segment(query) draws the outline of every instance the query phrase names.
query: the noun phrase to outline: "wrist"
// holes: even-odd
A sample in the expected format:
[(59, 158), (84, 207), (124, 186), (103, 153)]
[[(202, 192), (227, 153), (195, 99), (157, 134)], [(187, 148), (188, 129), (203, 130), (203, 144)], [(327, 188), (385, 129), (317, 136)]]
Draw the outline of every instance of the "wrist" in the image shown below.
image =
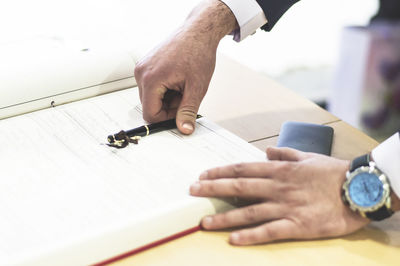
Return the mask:
[(231, 32), (238, 27), (238, 25), (235, 17), (231, 10), (222, 2), (218, 0), (205, 0), (192, 10), (181, 29), (186, 35), (192, 36), (195, 40), (215, 47), (216, 48), (223, 37)]
[(392, 191), (391, 194), (391, 204), (392, 210), (396, 212), (400, 210), (400, 200), (398, 196)]

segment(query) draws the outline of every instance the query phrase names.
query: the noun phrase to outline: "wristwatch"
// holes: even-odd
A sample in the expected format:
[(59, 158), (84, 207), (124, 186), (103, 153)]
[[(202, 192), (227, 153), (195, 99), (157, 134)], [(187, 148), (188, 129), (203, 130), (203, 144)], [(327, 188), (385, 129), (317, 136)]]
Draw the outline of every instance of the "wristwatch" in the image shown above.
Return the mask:
[(391, 190), (388, 177), (382, 172), (370, 158), (368, 153), (353, 160), (351, 164), (350, 169), (346, 174), (346, 180), (343, 185), (342, 190), (342, 197), (344, 202), (349, 205), (350, 209), (358, 213), (362, 216), (372, 220), (379, 221), (388, 218), (394, 213), (391, 207)]

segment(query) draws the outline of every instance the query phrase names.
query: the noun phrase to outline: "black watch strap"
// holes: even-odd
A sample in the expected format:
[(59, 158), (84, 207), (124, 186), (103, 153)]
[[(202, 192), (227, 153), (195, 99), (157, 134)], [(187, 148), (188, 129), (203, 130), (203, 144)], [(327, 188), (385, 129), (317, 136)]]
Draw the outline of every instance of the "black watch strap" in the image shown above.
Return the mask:
[(362, 166), (368, 166), (370, 161), (370, 156), (369, 154), (365, 154), (365, 155), (360, 156), (354, 159), (351, 163), (350, 168), (350, 172), (352, 172), (356, 169)]
[(371, 212), (367, 212), (365, 213), (366, 217), (372, 220), (376, 221), (380, 221), (384, 219), (388, 218), (393, 215), (394, 212), (390, 209), (388, 209), (384, 204), (382, 207), (375, 211)]
[[(365, 215), (370, 219), (375, 221), (379, 221), (390, 217), (394, 212), (390, 209), (388, 209), (384, 204), (382, 207), (375, 211), (371, 212), (366, 212)], [(365, 154), (354, 159), (351, 163), (350, 168), (350, 172), (352, 172), (356, 169), (362, 166), (369, 166), (370, 158), (370, 154)]]

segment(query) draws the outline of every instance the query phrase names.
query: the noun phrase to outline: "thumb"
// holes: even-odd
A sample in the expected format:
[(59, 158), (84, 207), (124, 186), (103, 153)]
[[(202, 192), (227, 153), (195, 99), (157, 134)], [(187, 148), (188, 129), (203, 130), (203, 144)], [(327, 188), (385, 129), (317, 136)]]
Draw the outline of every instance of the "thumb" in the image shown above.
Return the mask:
[(193, 93), (193, 87), (192, 90), (186, 90), (183, 95), (182, 99), (177, 111), (176, 117), (176, 121), (177, 127), (181, 133), (189, 135), (192, 134), (195, 128), (195, 123), (198, 111), (202, 98), (203, 97), (199, 97)]

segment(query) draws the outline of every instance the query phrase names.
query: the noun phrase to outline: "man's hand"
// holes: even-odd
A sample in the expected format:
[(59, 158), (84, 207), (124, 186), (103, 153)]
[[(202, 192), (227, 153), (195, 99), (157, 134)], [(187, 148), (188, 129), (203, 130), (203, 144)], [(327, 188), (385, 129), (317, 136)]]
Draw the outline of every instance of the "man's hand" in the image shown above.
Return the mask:
[(200, 181), (191, 186), (190, 191), (192, 195), (208, 197), (237, 197), (256, 200), (256, 204), (203, 218), (202, 225), (205, 229), (210, 230), (241, 226), (254, 225), (254, 227), (233, 232), (230, 236), (230, 243), (236, 245), (248, 245), (286, 239), (312, 239), (338, 236), (348, 234), (357, 230), (369, 223), (368, 219), (364, 218), (350, 210), (341, 200), (341, 187), (345, 179), (345, 173), (349, 168), (349, 162), (313, 153), (306, 153), (287, 148), (267, 148), (267, 155), (270, 161), (255, 163), (245, 163), (212, 169), (207, 171), (200, 176)]
[(166, 41), (137, 63), (135, 70), (135, 77), (139, 87), (140, 98), (142, 103), (144, 119), (150, 122), (154, 122), (169, 119), (176, 117), (177, 127), (184, 135), (193, 133), (197, 112), (201, 102), (207, 91), (215, 66), (217, 46), (222, 37), (231, 32), (236, 26), (236, 19), (227, 6), (218, 0), (206, 0), (193, 10), (182, 27)]

